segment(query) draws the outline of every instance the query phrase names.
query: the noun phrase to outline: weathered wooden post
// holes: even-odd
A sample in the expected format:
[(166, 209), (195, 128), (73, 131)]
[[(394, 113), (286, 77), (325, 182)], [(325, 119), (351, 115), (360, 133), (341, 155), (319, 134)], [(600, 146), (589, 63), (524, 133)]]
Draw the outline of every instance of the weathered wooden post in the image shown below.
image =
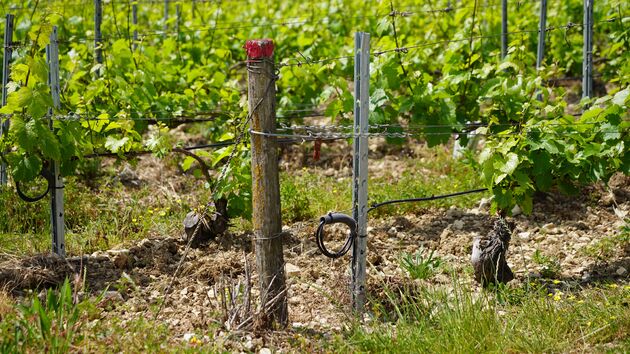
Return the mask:
[(247, 54), (249, 116), (251, 120), (252, 178), (253, 221), (256, 262), (260, 283), (261, 305), (267, 315), (262, 325), (269, 328), (275, 325), (286, 326), (288, 318), (283, 252), (279, 183), (277, 138), (269, 135), (275, 133), (276, 128), (275, 115), (275, 75), (273, 54), (275, 45), (271, 39), (248, 40), (245, 46)]

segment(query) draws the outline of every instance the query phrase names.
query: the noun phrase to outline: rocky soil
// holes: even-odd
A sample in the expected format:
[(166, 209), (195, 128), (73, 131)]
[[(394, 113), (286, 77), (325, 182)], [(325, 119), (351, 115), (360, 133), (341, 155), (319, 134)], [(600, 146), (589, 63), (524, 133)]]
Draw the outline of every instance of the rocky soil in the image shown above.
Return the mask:
[[(248, 314), (256, 312), (257, 280), (251, 234), (229, 233), (200, 247), (187, 250), (183, 235), (166, 238), (145, 239), (130, 247), (63, 259), (50, 254), (18, 259), (4, 259), (0, 265), (0, 285), (19, 296), (25, 295), (28, 288), (38, 291), (61, 283), (66, 276), (83, 283), (79, 296), (98, 296), (103, 320), (115, 318), (127, 321), (139, 318), (155, 319), (168, 325), (173, 335), (182, 340), (218, 341), (235, 350), (257, 350), (268, 347), (281, 347), (286, 337), (297, 331), (325, 336), (339, 331), (349, 319), (349, 255), (333, 261), (324, 257), (317, 248), (313, 235), (318, 223), (314, 220), (285, 226), (284, 242), (290, 318), (290, 331), (268, 335), (257, 334)], [(618, 174), (607, 187), (595, 186), (585, 189), (581, 195), (570, 197), (554, 194), (538, 195), (531, 215), (526, 216), (516, 210), (512, 219), (516, 224), (507, 261), (516, 275), (515, 284), (555, 273), (556, 286), (575, 288), (610, 279), (628, 281), (630, 268), (630, 242), (614, 242), (630, 211), (630, 178)], [(409, 278), (400, 265), (401, 255), (431, 248), (445, 263), (444, 271), (431, 279), (430, 284), (451, 284), (449, 272), (461, 273), (461, 281), (477, 293), (480, 289), (473, 279), (469, 260), (473, 237), (490, 232), (494, 218), (489, 213), (489, 201), (484, 199), (472, 209), (438, 209), (369, 221), (368, 290), (374, 296), (383, 282), (406, 282)], [(341, 245), (347, 233), (342, 227), (329, 227), (327, 233), (328, 246), (332, 249)], [(221, 301), (227, 290), (236, 295), (231, 303)], [(250, 312), (244, 298), (251, 298)]]

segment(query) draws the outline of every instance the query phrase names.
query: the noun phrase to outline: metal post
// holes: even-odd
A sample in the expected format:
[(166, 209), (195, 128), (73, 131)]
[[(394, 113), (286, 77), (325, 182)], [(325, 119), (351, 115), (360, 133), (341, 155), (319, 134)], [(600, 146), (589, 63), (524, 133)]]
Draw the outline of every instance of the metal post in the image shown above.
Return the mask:
[[(64, 185), (63, 178), (60, 173), (60, 165), (59, 161), (51, 161), (53, 177), (51, 184), (51, 214), (52, 248), (53, 252), (61, 256), (65, 256), (65, 238), (64, 215), (64, 198), (63, 191)], [(59, 58), (57, 34), (57, 26), (54, 26), (50, 37), (50, 43), (46, 48), (46, 55), (49, 68), (49, 84), (51, 91), (54, 108), (57, 109), (60, 107), (59, 63)], [(53, 109), (49, 109), (49, 114), (50, 120), (49, 124), (52, 131), (53, 129)]]
[[(538, 72), (541, 68), (544, 57), (545, 43), (546, 30), (547, 10), (547, 0), (541, 0), (540, 7), (539, 29), (538, 38), (537, 57), (536, 68)], [(537, 95), (537, 99), (542, 102), (542, 93), (539, 92)]]
[(169, 17), (169, 0), (164, 0), (164, 10), (163, 25), (163, 29), (165, 32), (168, 28), (167, 22)]
[(180, 4), (176, 4), (176, 29), (175, 31), (178, 37), (179, 37), (180, 25)]
[(355, 80), (354, 135), (353, 186), (353, 217), (357, 222), (357, 238), (353, 244), (352, 269), (352, 301), (354, 310), (361, 315), (364, 310), (365, 300), (367, 237), (367, 189), (368, 139), (369, 125), (368, 127), (369, 105), (370, 33), (359, 32), (355, 34), (355, 67), (354, 76)]
[[(7, 102), (7, 85), (9, 80), (10, 70), (10, 62), (12, 55), (12, 45), (14, 26), (14, 15), (10, 14), (7, 14), (5, 20), (4, 47), (2, 73), (2, 94), (1, 107), (5, 106)], [(7, 166), (3, 161), (0, 165), (0, 186), (5, 186), (8, 182)], [(10, 119), (8, 117), (4, 122), (0, 117), (0, 136), (4, 135), (4, 131), (8, 132), (10, 123)]]
[(592, 47), (593, 25), (593, 0), (584, 0), (584, 15), (583, 38), (583, 78), (582, 83), (583, 89), (583, 93), (582, 97), (592, 97)]
[(501, 59), (505, 58), (507, 54), (508, 42), (508, 34), (507, 36), (508, 28), (508, 5), (507, 0), (502, 0), (502, 10), (501, 43)]
[(138, 24), (137, 3), (133, 3), (132, 6), (132, 22), (134, 30), (133, 31), (133, 42), (132, 47), (134, 51), (137, 49), (138, 35), (137, 26)]
[[(282, 230), (278, 162), (277, 137), (251, 133), (252, 202), (253, 210), (252, 220), (257, 268), (259, 275), (261, 306), (268, 310), (261, 326), (272, 328), (275, 324), (285, 328), (288, 321), (288, 313), (284, 267)], [(252, 131), (273, 135), (276, 130), (275, 104), (276, 100), (274, 61), (273, 57), (274, 45), (273, 40), (264, 39), (260, 40), (250, 40), (246, 42), (248, 79), (248, 104)]]
[[(94, 0), (94, 31), (95, 35), (94, 39), (95, 53), (95, 59), (96, 63), (101, 64), (103, 63), (102, 50), (102, 35), (101, 31), (102, 15), (102, 4), (101, 0)], [(99, 70), (96, 75), (98, 75)]]

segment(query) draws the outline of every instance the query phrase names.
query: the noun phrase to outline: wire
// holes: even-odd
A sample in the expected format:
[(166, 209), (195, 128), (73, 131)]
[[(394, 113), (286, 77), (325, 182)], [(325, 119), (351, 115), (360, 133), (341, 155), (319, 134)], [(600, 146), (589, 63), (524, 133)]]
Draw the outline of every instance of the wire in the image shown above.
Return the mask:
[(481, 193), (489, 190), (486, 188), (478, 188), (480, 189), (475, 189), (457, 192), (448, 194), (438, 195), (433, 195), (429, 197), (425, 197), (404, 199), (399, 199), (386, 201), (379, 203), (372, 204), (368, 211), (369, 212), (380, 207), (393, 204), (408, 203), (412, 203), (425, 201), (429, 201), (448, 198), (464, 195), (476, 193)]

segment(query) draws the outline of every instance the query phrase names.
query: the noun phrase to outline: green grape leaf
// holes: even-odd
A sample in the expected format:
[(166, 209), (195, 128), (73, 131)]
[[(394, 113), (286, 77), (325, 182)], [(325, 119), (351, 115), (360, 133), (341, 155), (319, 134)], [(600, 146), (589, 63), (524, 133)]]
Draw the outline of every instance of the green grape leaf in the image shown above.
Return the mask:
[(21, 182), (29, 181), (33, 180), (39, 175), (42, 168), (42, 161), (39, 156), (32, 154), (25, 154), (21, 156), (15, 154), (11, 154), (6, 156), (11, 166), (11, 173), (13, 177), (16, 181)]

